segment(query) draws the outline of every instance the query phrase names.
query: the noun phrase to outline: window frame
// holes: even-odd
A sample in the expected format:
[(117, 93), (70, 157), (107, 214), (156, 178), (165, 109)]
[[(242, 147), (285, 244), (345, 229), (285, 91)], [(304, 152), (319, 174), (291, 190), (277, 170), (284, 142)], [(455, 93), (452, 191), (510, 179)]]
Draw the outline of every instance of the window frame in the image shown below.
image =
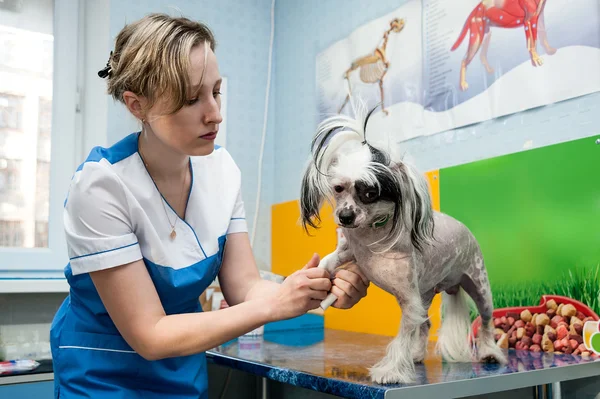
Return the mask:
[[(48, 240), (48, 248), (16, 248), (4, 247), (0, 248), (0, 280), (41, 279), (64, 280), (63, 269), (69, 261), (63, 223), (63, 205), (80, 153), (77, 149), (76, 131), (81, 123), (79, 112), (78, 84), (79, 66), (83, 62), (80, 49), (81, 13), (81, 0), (54, 0), (53, 31), (54, 37), (52, 117), (50, 171), (49, 185)], [(0, 290), (6, 292), (16, 292), (13, 284), (13, 289)]]

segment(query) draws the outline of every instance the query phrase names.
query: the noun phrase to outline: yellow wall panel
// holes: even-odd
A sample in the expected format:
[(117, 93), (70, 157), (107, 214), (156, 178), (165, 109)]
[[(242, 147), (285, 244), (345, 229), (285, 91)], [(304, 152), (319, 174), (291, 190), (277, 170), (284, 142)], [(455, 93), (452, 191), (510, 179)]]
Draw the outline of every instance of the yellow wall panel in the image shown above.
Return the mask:
[[(272, 210), (272, 272), (286, 276), (302, 267), (316, 251), (321, 257), (331, 252), (335, 249), (337, 239), (336, 226), (333, 220), (332, 209), (328, 204), (321, 211), (322, 224), (319, 230), (309, 230), (313, 236), (308, 236), (299, 223), (300, 214), (298, 200), (273, 205)], [(341, 310), (330, 307), (325, 313), (325, 328), (393, 336), (398, 332), (401, 313), (400, 309), (394, 297), (371, 283), (366, 297), (361, 300), (354, 308), (347, 310)], [(434, 210), (440, 210), (439, 171), (436, 170), (426, 173), (430, 186)], [(440, 323), (440, 296), (436, 295), (429, 312), (430, 319), (432, 323), (431, 339), (435, 340)]]

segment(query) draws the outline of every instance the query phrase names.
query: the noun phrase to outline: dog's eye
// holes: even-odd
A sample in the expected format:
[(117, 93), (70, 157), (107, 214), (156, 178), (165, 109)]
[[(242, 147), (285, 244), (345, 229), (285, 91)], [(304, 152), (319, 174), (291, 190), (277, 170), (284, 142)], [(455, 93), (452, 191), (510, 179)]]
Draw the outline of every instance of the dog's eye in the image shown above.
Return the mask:
[(334, 189), (337, 193), (341, 193), (344, 189), (344, 187), (340, 185), (336, 185), (334, 188)]
[(379, 195), (378, 191), (372, 190), (367, 190), (359, 193), (359, 197), (362, 202), (367, 204), (375, 201), (378, 199)]

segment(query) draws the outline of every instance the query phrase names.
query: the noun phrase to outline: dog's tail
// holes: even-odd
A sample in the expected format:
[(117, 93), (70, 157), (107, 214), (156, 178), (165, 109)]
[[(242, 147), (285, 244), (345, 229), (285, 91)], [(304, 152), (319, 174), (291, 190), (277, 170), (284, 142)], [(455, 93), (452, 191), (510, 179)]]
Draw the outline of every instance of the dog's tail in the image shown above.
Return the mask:
[(458, 38), (452, 47), (451, 50), (452, 51), (456, 50), (460, 45), (466, 36), (469, 30), (469, 27), (472, 19), (475, 15), (476, 13), (482, 5), (480, 2), (473, 10), (469, 15), (466, 20), (462, 30)]
[(443, 292), (442, 295), (442, 321), (438, 336), (436, 351), (448, 362), (471, 362), (474, 357), (474, 349), (470, 342), (472, 333), (470, 318), (470, 309), (467, 295), (462, 288), (459, 288), (457, 293), (453, 295)]

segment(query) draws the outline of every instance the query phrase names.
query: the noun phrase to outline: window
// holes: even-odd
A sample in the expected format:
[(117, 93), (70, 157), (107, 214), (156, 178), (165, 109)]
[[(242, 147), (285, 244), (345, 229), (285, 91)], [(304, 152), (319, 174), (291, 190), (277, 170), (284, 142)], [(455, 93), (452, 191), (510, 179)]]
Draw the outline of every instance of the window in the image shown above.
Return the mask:
[(53, 273), (59, 277), (68, 259), (62, 223), (62, 210), (70, 179), (76, 165), (75, 132), (78, 121), (77, 106), (78, 65), (81, 65), (78, 36), (81, 1), (52, 0), (0, 1), (0, 278), (16, 275), (28, 277), (38, 274), (46, 276)]

